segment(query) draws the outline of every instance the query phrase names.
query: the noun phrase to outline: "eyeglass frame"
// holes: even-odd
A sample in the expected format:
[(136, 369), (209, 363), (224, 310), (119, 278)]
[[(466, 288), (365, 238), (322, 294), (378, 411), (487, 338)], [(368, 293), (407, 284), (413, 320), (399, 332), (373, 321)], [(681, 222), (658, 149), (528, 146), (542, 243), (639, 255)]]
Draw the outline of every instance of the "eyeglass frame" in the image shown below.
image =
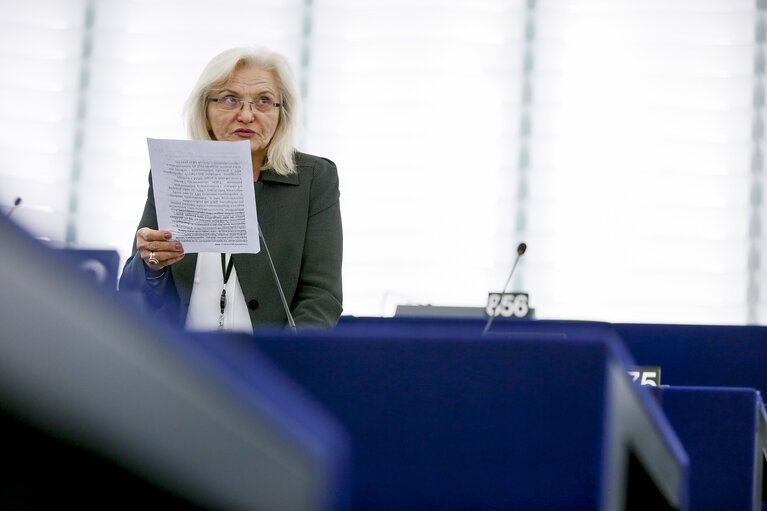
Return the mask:
[[(206, 98), (206, 102), (214, 102), (220, 104), (222, 100), (231, 99), (238, 101), (240, 104), (240, 111), (245, 103), (249, 104), (251, 112), (254, 112), (255, 103), (259, 103), (263, 105), (270, 105), (271, 107), (280, 108), (284, 106), (284, 102), (275, 102), (265, 98), (250, 101), (235, 97), (236, 96), (226, 96), (221, 98)], [(262, 113), (270, 111), (268, 110), (259, 110), (257, 106), (255, 110)], [(237, 111), (237, 109), (235, 108), (229, 111)], [(227, 109), (222, 107), (223, 111)]]

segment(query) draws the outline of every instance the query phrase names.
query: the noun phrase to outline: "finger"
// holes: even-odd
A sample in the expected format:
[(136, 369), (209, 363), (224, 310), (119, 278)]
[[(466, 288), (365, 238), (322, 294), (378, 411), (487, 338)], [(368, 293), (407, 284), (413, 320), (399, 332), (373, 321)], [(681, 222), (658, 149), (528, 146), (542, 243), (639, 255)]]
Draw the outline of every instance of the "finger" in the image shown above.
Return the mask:
[(176, 253), (183, 253), (183, 248), (182, 243), (178, 242), (151, 241), (153, 242), (143, 242), (137, 245), (138, 250), (147, 251)]
[(137, 237), (146, 241), (166, 241), (171, 239), (172, 235), (169, 231), (161, 230), (154, 230), (147, 227), (143, 227), (137, 231)]
[[(140, 248), (140, 256), (147, 264), (151, 264), (149, 260), (150, 260), (154, 254), (154, 259), (165, 264), (170, 264), (165, 261), (173, 260), (173, 262), (180, 259), (184, 254), (183, 248), (180, 243), (171, 243), (172, 246), (170, 250), (163, 250), (157, 247), (150, 246), (159, 242), (147, 243), (148, 247)], [(167, 243), (162, 243), (162, 245), (167, 245)]]
[(171, 258), (161, 263), (164, 266), (169, 266), (178, 262), (182, 259), (183, 259), (184, 255), (182, 253), (182, 255), (174, 257)]

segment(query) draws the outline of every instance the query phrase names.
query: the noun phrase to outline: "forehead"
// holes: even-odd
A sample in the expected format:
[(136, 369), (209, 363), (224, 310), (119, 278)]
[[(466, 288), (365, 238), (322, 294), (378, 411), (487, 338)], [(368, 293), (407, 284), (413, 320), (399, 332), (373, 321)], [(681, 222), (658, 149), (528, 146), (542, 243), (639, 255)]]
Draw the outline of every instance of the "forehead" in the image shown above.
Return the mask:
[(246, 64), (237, 67), (231, 77), (222, 88), (244, 93), (254, 93), (271, 92), (276, 94), (278, 91), (276, 82), (272, 72), (258, 66)]

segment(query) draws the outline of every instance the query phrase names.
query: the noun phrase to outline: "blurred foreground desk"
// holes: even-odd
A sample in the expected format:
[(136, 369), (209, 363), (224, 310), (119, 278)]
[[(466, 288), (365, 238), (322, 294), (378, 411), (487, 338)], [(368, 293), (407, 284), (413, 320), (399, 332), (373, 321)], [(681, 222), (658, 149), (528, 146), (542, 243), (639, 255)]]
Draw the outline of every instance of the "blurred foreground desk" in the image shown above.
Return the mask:
[(92, 282), (62, 252), (49, 249), (0, 216), (0, 448), (0, 509), (100, 509), (121, 508), (334, 511), (346, 502), (348, 447), (346, 435), (333, 419), (254, 350), (248, 357), (222, 343), (204, 343), (140, 313), (107, 289), (114, 286)]
[(353, 470), (352, 509), (441, 510), (562, 510), (687, 509), (687, 456), (656, 402), (646, 390), (630, 384), (625, 367), (634, 363), (610, 326), (596, 323), (529, 322), (492, 337), (480, 337), (484, 321), (472, 326), (463, 321), (391, 321), (387, 318), (346, 319), (334, 331), (301, 333), (297, 337), (283, 334), (257, 335), (255, 344), (335, 415), (351, 436)]

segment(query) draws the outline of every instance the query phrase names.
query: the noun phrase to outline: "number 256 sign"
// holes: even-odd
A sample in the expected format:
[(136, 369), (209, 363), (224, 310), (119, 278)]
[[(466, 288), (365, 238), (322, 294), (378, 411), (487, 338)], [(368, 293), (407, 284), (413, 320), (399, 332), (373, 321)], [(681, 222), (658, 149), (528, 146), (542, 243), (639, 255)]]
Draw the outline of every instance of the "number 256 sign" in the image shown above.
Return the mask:
[(528, 293), (489, 293), (486, 309), (487, 316), (494, 316), (524, 318), (532, 316), (532, 312), (529, 306), (528, 297)]

